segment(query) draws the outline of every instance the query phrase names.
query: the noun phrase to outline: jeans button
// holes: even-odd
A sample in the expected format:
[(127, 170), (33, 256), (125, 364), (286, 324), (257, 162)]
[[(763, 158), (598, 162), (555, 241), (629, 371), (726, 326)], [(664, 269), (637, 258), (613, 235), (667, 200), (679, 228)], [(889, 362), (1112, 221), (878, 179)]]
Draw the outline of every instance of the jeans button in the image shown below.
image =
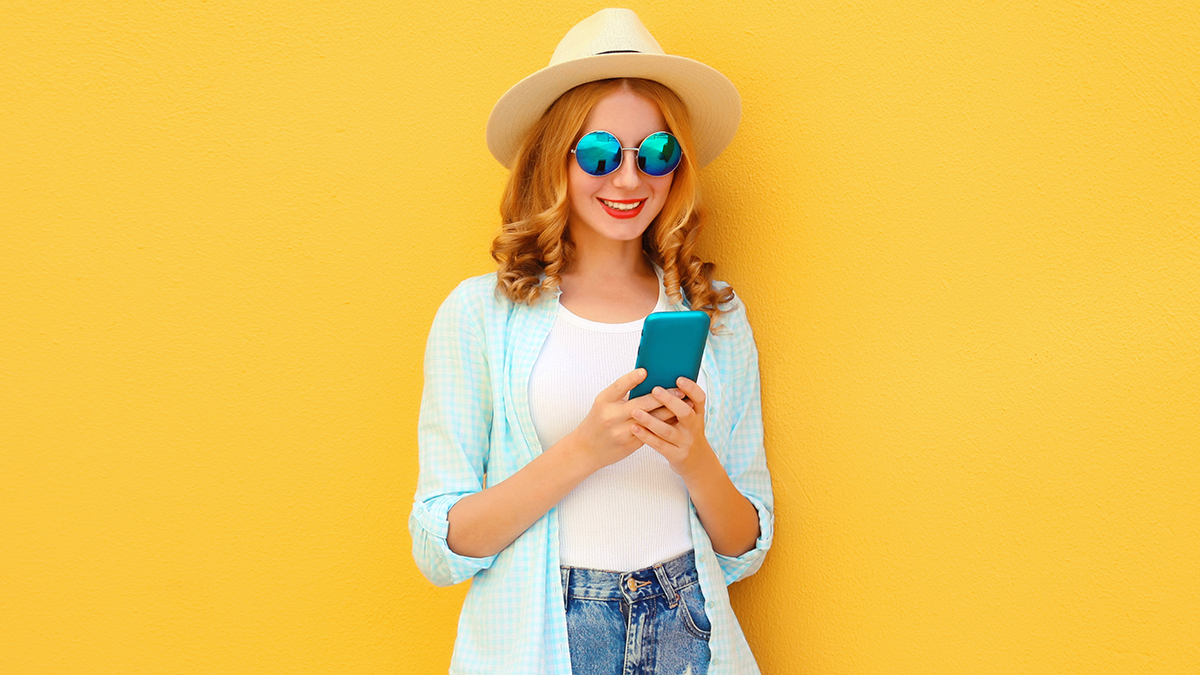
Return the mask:
[(635, 592), (637, 589), (637, 582), (632, 578), (627, 579), (627, 587), (630, 592)]

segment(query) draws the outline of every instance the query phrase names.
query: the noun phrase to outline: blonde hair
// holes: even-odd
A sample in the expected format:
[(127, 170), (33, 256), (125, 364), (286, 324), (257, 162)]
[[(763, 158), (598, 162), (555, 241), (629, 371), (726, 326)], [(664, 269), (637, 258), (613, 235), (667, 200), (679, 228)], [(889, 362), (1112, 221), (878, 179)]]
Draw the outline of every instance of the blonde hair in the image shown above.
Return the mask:
[(660, 83), (642, 79), (610, 79), (581, 84), (562, 95), (530, 130), (518, 152), (501, 201), (502, 230), (492, 243), (491, 255), (498, 264), (498, 289), (513, 302), (532, 304), (543, 294), (559, 288), (562, 273), (572, 260), (574, 247), (568, 235), (568, 166), (570, 151), (591, 109), (609, 93), (623, 88), (656, 104), (683, 151), (683, 159), (675, 171), (671, 189), (658, 216), (643, 234), (642, 243), (646, 255), (663, 270), (663, 283), (671, 302), (680, 302), (685, 295), (692, 309), (708, 312), (716, 329), (721, 306), (733, 300), (733, 290), (728, 286), (718, 290), (712, 287), (713, 263), (702, 261), (695, 253), (703, 221), (699, 205), (697, 170), (692, 153), (691, 123), (685, 106), (675, 93)]

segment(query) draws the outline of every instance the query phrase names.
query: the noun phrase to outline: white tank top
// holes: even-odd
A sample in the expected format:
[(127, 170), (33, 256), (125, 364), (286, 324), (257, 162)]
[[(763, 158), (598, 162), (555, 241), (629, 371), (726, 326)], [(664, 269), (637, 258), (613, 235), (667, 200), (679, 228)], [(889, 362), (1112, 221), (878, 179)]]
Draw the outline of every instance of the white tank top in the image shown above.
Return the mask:
[[(658, 452), (644, 445), (627, 458), (603, 468), (584, 480), (558, 504), (561, 565), (626, 572), (647, 567), (690, 550), (689, 503), (685, 484)], [(617, 324), (599, 323), (578, 317), (560, 305), (558, 315), (533, 367), (529, 388), (532, 421), (543, 449), (552, 446), (576, 428), (590, 410), (597, 393), (634, 368), (643, 320)], [(654, 311), (666, 311), (669, 305), (660, 278), (659, 299)], [(705, 388), (703, 374), (698, 383)]]

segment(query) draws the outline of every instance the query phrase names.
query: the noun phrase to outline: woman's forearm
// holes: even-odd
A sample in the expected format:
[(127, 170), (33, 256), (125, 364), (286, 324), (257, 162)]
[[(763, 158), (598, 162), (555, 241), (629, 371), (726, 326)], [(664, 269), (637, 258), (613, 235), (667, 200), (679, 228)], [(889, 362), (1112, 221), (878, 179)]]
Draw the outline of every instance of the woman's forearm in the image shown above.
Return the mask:
[(459, 500), (448, 514), (449, 526), (446, 544), (457, 554), (469, 557), (486, 557), (500, 552), (567, 495), (573, 488), (594, 471), (573, 448), (575, 437), (571, 434), (547, 449), (521, 469), (501, 482)]
[(704, 464), (688, 476), (683, 477), (693, 504), (716, 553), (731, 557), (737, 557), (753, 549), (760, 534), (760, 529), (757, 511), (751, 502), (738, 490), (711, 450)]

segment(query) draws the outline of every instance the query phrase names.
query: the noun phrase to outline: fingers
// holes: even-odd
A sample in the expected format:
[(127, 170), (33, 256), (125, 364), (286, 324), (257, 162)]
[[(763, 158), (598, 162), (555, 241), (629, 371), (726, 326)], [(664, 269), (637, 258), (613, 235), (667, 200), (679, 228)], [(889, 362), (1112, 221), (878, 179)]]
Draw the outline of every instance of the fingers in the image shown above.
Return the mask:
[(631, 390), (645, 379), (647, 372), (645, 368), (638, 368), (618, 378), (612, 385), (611, 385), (601, 392), (609, 401), (622, 401)]
[[(701, 414), (702, 409), (698, 406), (694, 407), (677, 396), (660, 387), (657, 387), (653, 390), (651, 395), (678, 418), (680, 422), (686, 423), (692, 417)], [(683, 381), (682, 377), (679, 381)]]
[(691, 401), (695, 402), (698, 410), (703, 411), (706, 395), (696, 382), (684, 377), (677, 378), (676, 384)]
[[(626, 415), (631, 414), (633, 410), (653, 411), (662, 407), (663, 403), (652, 392), (631, 400), (627, 403)], [(668, 390), (674, 393), (674, 397), (681, 400), (684, 396), (683, 392), (676, 389)]]
[(657, 449), (659, 444), (652, 444), (646, 439), (645, 432), (647, 431), (657, 438), (672, 444), (676, 443), (677, 436), (680, 433), (676, 426), (658, 419), (655, 415), (636, 409), (633, 413), (633, 418), (636, 423), (633, 427), (633, 433), (637, 435)]
[(676, 420), (675, 414), (665, 407), (660, 407), (649, 412), (649, 414), (659, 420), (671, 424)]

